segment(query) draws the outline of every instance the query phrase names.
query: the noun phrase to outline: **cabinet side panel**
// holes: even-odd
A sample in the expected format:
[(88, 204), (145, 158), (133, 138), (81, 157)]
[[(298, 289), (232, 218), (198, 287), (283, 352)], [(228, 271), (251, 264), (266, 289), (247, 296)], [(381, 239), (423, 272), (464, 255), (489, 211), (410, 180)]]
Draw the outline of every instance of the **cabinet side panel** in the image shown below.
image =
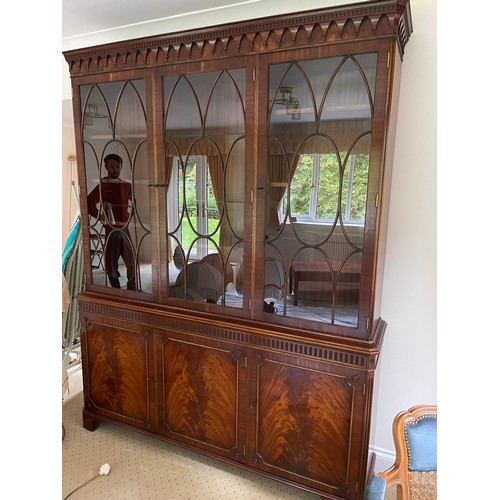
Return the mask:
[(402, 63), (398, 56), (394, 47), (391, 54), (393, 75), (390, 81), (392, 82), (389, 88), (388, 104), (387, 137), (384, 152), (385, 158), (383, 176), (383, 181), (381, 187), (381, 200), (378, 243), (377, 257), (376, 282), (376, 288), (374, 310), (374, 318), (380, 317), (386, 247), (388, 219), (389, 215), (390, 197), (394, 155), (394, 150), (396, 131), (399, 97)]

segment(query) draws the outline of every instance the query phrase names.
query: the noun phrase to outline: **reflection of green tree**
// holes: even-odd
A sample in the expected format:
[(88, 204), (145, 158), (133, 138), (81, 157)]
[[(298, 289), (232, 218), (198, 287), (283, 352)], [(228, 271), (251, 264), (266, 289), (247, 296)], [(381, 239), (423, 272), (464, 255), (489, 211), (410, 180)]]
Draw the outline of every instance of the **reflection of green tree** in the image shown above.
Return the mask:
[(319, 185), (317, 208), (316, 213), (316, 217), (320, 219), (334, 219), (337, 212), (339, 178), (340, 178), (338, 162), (336, 156), (332, 154), (322, 154), (320, 158)]
[[(320, 158), (319, 185), (316, 212), (317, 219), (333, 219), (337, 211), (340, 176), (340, 170), (336, 155), (332, 154), (321, 154)], [(302, 155), (293, 177), (290, 189), (290, 205), (292, 214), (309, 215), (309, 210), (312, 180), (313, 162), (313, 155)], [(352, 188), (351, 195), (351, 205), (350, 220), (364, 220), (369, 162), (369, 155), (359, 154), (355, 156)], [(342, 211), (345, 216), (347, 197), (349, 171), (352, 165), (348, 157), (345, 169), (342, 190)], [(345, 152), (340, 155), (343, 162), (346, 154)]]
[(292, 214), (309, 215), (310, 193), (310, 188), (312, 181), (312, 171), (313, 159), (312, 155), (301, 155), (290, 186), (290, 209)]
[[(186, 165), (184, 180), (185, 190), (185, 196), (187, 211), (193, 227), (197, 228), (197, 201), (196, 178), (196, 162), (194, 158), (189, 158)], [(219, 218), (219, 214), (213, 193), (211, 183), (207, 186), (208, 212), (208, 234), (211, 234), (216, 228)], [(197, 236), (191, 227), (185, 214), (184, 213), (182, 221), (182, 247), (187, 250)], [(182, 183), (179, 183), (179, 200), (182, 200), (183, 193), (182, 190)], [(219, 239), (219, 231), (213, 236), (213, 240), (218, 243)], [(209, 242), (209, 249), (216, 249), (212, 242)], [(183, 207), (181, 202), (180, 207)]]
[[(365, 154), (359, 154), (355, 156), (351, 197), (351, 207), (350, 220), (364, 220), (365, 216), (367, 190), (368, 182), (369, 160), (369, 155)], [(346, 167), (346, 172), (344, 176), (343, 196), (342, 194), (343, 202), (342, 210), (345, 210), (345, 201), (347, 198), (347, 190), (348, 170)], [(350, 167), (350, 163), (348, 160), (348, 164)]]

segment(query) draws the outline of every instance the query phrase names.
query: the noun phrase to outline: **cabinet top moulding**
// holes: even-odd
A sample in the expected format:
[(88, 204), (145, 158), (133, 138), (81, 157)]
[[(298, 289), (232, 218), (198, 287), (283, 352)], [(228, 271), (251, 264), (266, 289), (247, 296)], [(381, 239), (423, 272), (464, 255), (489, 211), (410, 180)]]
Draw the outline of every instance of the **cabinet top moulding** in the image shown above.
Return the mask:
[(262, 53), (291, 48), (313, 46), (318, 43), (349, 41), (385, 37), (396, 37), (398, 44), (400, 57), (403, 58), (404, 49), (412, 31), (410, 0), (375, 0), (368, 2), (364, 2), (231, 23), (223, 25), (111, 43), (87, 48), (75, 49), (64, 52), (71, 76), (76, 76), (168, 64), (184, 61), (257, 53)]

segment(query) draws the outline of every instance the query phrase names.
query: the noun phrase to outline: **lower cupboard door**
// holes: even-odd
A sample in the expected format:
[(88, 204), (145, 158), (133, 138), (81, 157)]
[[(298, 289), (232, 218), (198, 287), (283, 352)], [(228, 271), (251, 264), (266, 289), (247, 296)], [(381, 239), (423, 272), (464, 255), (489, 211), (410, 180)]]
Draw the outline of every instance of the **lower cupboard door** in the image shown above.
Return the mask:
[(180, 337), (170, 337), (166, 334), (161, 334), (161, 391), (159, 409), (159, 429), (162, 434), (174, 440), (193, 447), (240, 461), (244, 460), (244, 431), (246, 416), (244, 409), (245, 393), (239, 389), (246, 386), (245, 356), (241, 350), (217, 341), (204, 341), (203, 345), (194, 344), (192, 339)]
[(286, 479), (344, 498), (362, 498), (363, 483), (365, 478), (366, 460), (363, 443), (367, 436), (365, 432), (365, 407), (364, 372), (352, 369), (269, 352), (258, 352), (252, 364), (256, 374), (255, 385), (255, 401), (251, 404), (249, 460), (253, 466)]
[(95, 414), (136, 427), (150, 430), (153, 424), (150, 413), (150, 358), (152, 339), (147, 331), (123, 329), (101, 324), (89, 322), (82, 333), (82, 349), (84, 384), (85, 409)]

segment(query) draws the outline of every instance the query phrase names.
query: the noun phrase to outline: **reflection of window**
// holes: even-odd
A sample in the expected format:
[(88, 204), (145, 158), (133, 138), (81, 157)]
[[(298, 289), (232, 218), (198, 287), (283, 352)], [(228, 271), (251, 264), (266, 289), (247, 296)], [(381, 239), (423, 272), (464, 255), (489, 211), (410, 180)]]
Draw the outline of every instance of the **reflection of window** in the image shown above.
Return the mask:
[[(176, 187), (170, 208), (175, 215), (172, 226), (176, 227), (182, 215), (181, 234), (177, 236), (182, 241), (182, 246), (187, 253), (193, 241), (200, 235), (212, 234), (220, 220), (213, 188), (208, 169), (207, 157), (200, 155), (183, 158), (185, 165), (185, 170), (183, 174), (181, 158), (176, 158), (173, 164), (177, 167), (173, 170), (173, 182)], [(191, 253), (191, 257), (199, 259), (206, 255), (209, 250), (214, 250), (215, 246), (204, 238), (200, 238), (196, 243)], [(219, 231), (212, 238), (218, 243)], [(183, 213), (184, 199), (186, 210)], [(195, 231), (191, 227), (189, 220), (193, 226)]]
[[(290, 207), (291, 215), (299, 221), (333, 221), (337, 215), (339, 198), (339, 187), (341, 180), (341, 174), (336, 154), (302, 154), (295, 170), (290, 187)], [(357, 224), (363, 224), (365, 215), (366, 193), (368, 177), (369, 156), (364, 154), (352, 155), (346, 160), (341, 192), (341, 210), (344, 223)], [(345, 160), (345, 153), (341, 156), (342, 164)]]

